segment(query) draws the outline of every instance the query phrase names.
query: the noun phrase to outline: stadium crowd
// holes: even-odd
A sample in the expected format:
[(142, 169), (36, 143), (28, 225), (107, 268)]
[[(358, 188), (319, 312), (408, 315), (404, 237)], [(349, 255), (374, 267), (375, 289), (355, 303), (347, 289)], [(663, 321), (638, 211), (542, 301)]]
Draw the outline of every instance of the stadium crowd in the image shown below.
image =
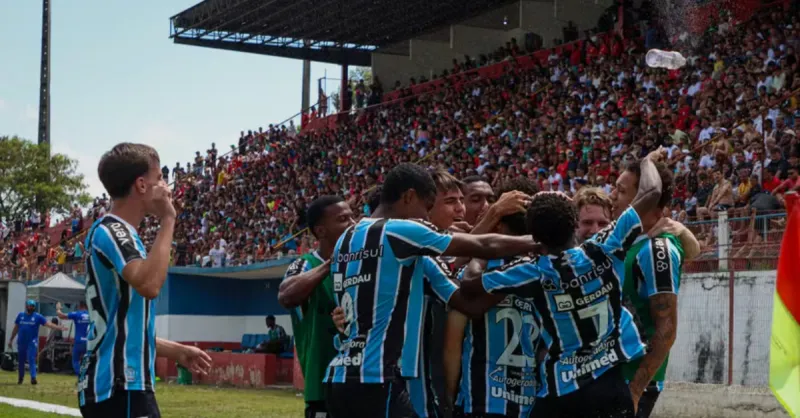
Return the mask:
[[(244, 132), (228, 154), (222, 155), (214, 143), (204, 154), (198, 151), (192, 163), (162, 170), (173, 178), (176, 200), (182, 205), (175, 237), (173, 261), (177, 265), (240, 265), (304, 251), (316, 245), (310, 234), (304, 234), (306, 205), (319, 195), (342, 194), (359, 213), (367, 213), (364, 193), (381, 182), (386, 172), (401, 162), (421, 161), (432, 168), (444, 168), (457, 177), (484, 176), (493, 187), (520, 175), (536, 180), (542, 190), (557, 190), (572, 194), (590, 184), (611, 193), (625, 159), (642, 157), (659, 146), (667, 147), (677, 182), (668, 215), (678, 220), (712, 220), (723, 210), (732, 217), (782, 212), (784, 192), (800, 189), (795, 118), (800, 115), (797, 98), (790, 94), (799, 88), (797, 53), (800, 41), (798, 16), (776, 12), (759, 16), (737, 28), (722, 21), (701, 36), (676, 37), (671, 47), (686, 54), (688, 66), (673, 72), (644, 66), (644, 52), (664, 44), (664, 28), (646, 27), (638, 42), (616, 36), (592, 36), (575, 49), (566, 48), (529, 68), (518, 65), (516, 57), (523, 52), (512, 41), (494, 55), (506, 68), (498, 78), (487, 78), (456, 63), (441, 89), (414, 96), (405, 91), (402, 101), (359, 109), (335, 129), (305, 130), (275, 125)], [(0, 272), (44, 259), (55, 269), (59, 261), (27, 247), (29, 257), (12, 259), (20, 240), (6, 240)], [(781, 219), (748, 223), (739, 233), (745, 243), (758, 244), (766, 235), (759, 232), (780, 224)], [(704, 245), (716, 244), (712, 223), (695, 231)], [(159, 225), (147, 219), (142, 226), (144, 242), (151, 244)], [(72, 231), (61, 239), (63, 253), (76, 255), (76, 243), (67, 239)], [(100, 213), (108, 202), (98, 199), (92, 213)], [(372, 104), (377, 101), (372, 91), (359, 88)], [(75, 215), (80, 229), (87, 226)]]

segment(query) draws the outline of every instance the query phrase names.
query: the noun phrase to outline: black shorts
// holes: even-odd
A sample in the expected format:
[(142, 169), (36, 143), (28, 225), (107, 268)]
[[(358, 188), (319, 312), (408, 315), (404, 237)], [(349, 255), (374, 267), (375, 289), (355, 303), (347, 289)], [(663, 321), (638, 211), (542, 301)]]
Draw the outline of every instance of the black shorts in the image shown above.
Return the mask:
[(636, 418), (649, 418), (652, 413), (657, 400), (660, 394), (657, 390), (652, 390), (649, 386), (648, 389), (644, 392), (640, 398), (637, 411)]
[(469, 413), (465, 413), (462, 407), (456, 406), (453, 414), (453, 418), (504, 418), (506, 415), (496, 414), (491, 414)]
[(328, 383), (328, 389), (327, 408), (331, 418), (418, 418), (410, 399), (407, 389), (406, 382), (402, 379), (398, 378), (391, 382), (370, 384), (356, 382), (336, 383)]
[(88, 403), (80, 408), (81, 413), (84, 418), (136, 417), (137, 418), (159, 418), (161, 417), (154, 393), (143, 391), (128, 391), (120, 390), (114, 392), (110, 399), (97, 403)]
[(618, 366), (606, 372), (595, 381), (579, 390), (560, 397), (549, 397), (537, 399), (531, 413), (531, 417), (566, 418), (581, 418), (585, 417), (602, 418), (635, 418), (632, 398), (629, 387), (622, 374), (622, 367)]
[(325, 401), (310, 401), (306, 403), (304, 418), (331, 418), (327, 412), (327, 407)]

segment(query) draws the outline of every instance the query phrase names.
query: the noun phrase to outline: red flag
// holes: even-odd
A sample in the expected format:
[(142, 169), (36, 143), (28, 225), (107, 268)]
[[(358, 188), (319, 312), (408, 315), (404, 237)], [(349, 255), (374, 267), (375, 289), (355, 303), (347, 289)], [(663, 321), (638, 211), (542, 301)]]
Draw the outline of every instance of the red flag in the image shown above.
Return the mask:
[(776, 291), (783, 301), (787, 309), (799, 324), (800, 322), (800, 269), (798, 266), (797, 261), (800, 256), (800, 207), (797, 203), (800, 199), (797, 194), (789, 194), (785, 196), (787, 208), (787, 216), (788, 220), (781, 247), (781, 252), (779, 257), (778, 274), (778, 279), (776, 285)]

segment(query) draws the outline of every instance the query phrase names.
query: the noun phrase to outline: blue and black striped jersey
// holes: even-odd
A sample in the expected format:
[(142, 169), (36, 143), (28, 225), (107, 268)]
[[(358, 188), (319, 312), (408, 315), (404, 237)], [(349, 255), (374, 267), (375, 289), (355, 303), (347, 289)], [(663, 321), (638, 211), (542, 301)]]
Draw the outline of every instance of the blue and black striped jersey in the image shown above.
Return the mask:
[(447, 264), (438, 257), (426, 257), (422, 260), (423, 266), (423, 273), (426, 278), (423, 306), (422, 354), (419, 359), (419, 378), (407, 380), (408, 393), (419, 418), (434, 418), (446, 416), (444, 410), (446, 403), (446, 395), (444, 369), (444, 336), (447, 317), (446, 305), (432, 290), (430, 283), (440, 283), (451, 278), (451, 272)]
[(86, 294), (88, 310), (91, 321), (86, 354), (82, 362), (79, 381), (79, 397), (81, 405), (101, 402), (111, 397), (116, 390), (140, 391), (153, 391), (155, 384), (155, 361), (156, 357), (155, 328), (155, 301), (144, 298), (123, 279), (122, 272), (125, 266), (134, 260), (146, 258), (146, 250), (134, 227), (118, 217), (109, 214), (96, 221), (88, 233), (85, 246), (88, 252)]
[[(431, 225), (421, 221), (409, 220), (364, 218), (340, 236), (332, 256), (331, 271), (337, 304), (344, 310), (347, 323), (345, 331), (347, 337), (339, 346), (339, 353), (330, 363), (325, 381), (336, 383), (351, 381), (366, 383), (381, 383), (401, 377), (418, 378), (425, 279), (423, 272), (423, 256), (437, 256), (444, 252), (452, 240), (452, 236), (439, 232)], [(446, 303), (457, 289), (457, 285), (450, 280), (433, 281), (429, 276), (431, 291)]]
[[(648, 345), (655, 331), (655, 325), (651, 316), (649, 300), (652, 296), (662, 293), (678, 294), (683, 258), (683, 249), (677, 238), (672, 236), (660, 236), (649, 239), (645, 236), (630, 250), (636, 254), (628, 254), (630, 266), (626, 273), (633, 277), (626, 277), (624, 292), (624, 305), (631, 313), (640, 335), (644, 343)], [(666, 366), (666, 360), (664, 365), (658, 370), (647, 390), (652, 390), (663, 391)], [(635, 361), (626, 365), (626, 377), (632, 378), (639, 363)]]
[[(527, 418), (533, 406), (536, 396), (536, 349), (539, 338), (539, 332), (533, 312), (533, 302), (513, 295), (508, 295), (503, 301), (486, 312), (482, 318), (469, 321), (465, 330), (465, 338), (463, 343), (460, 387), (456, 402), (466, 413), (481, 416), (485, 414), (494, 414), (510, 417)], [(489, 260), (486, 269), (496, 269), (507, 262), (503, 260)], [(463, 277), (463, 269), (459, 274), (459, 278)]]
[(622, 306), (622, 289), (624, 281), (624, 261), (626, 253), (642, 230), (640, 219), (633, 208), (628, 208), (615, 222), (581, 245), (558, 254), (521, 259), (484, 274), (482, 280), (484, 288), (489, 292), (512, 294), (532, 299), (543, 342), (547, 348), (547, 354), (539, 367), (539, 397), (562, 396), (582, 388), (616, 365), (643, 356), (644, 348), (630, 312)]

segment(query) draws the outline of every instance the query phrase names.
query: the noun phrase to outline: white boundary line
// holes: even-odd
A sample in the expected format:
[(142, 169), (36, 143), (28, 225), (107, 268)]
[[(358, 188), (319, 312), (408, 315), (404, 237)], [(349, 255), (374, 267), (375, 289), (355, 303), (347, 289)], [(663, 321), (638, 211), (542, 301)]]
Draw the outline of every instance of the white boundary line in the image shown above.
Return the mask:
[(28, 400), (4, 397), (0, 396), (0, 403), (8, 404), (15, 407), (33, 409), (41, 412), (45, 412), (77, 417), (81, 417), (80, 409), (72, 408), (59, 405), (51, 404)]

